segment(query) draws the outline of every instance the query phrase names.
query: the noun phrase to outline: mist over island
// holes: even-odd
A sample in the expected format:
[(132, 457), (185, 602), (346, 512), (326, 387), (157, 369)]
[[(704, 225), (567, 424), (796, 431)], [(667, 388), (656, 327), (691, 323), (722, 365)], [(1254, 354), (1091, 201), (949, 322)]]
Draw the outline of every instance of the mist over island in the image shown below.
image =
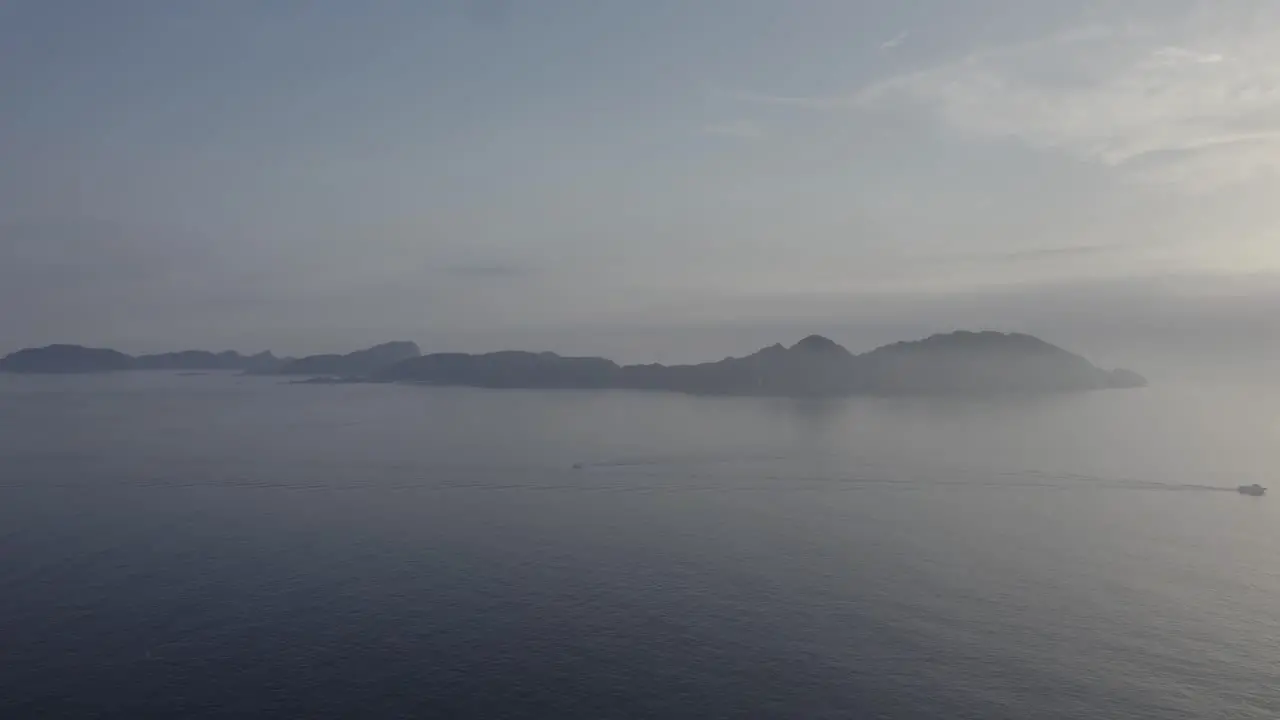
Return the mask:
[(423, 354), (416, 342), (394, 341), (350, 353), (278, 358), (270, 352), (248, 355), (231, 352), (186, 351), (134, 357), (115, 350), (62, 344), (21, 350), (0, 359), (0, 371), (19, 373), (82, 373), (139, 370), (234, 370), (261, 375), (306, 376), (309, 382), (399, 382), (491, 388), (657, 390), (709, 395), (806, 396), (938, 394), (1059, 393), (1146, 386), (1146, 380), (1135, 371), (1101, 369), (1083, 357), (1027, 334), (959, 331), (886, 346), (858, 355), (822, 335), (811, 335), (788, 347), (778, 343), (746, 356), (690, 365), (639, 364), (626, 366), (601, 357), (567, 357), (551, 352), (505, 351), (480, 354), (448, 353)]
[(0, 719), (551, 718), (1217, 719), (1280, 720), (1280, 241), (1280, 0), (926, 0), (894, 3), (821, 0), (356, 0), (217, 2), (0, 0), (0, 632)]

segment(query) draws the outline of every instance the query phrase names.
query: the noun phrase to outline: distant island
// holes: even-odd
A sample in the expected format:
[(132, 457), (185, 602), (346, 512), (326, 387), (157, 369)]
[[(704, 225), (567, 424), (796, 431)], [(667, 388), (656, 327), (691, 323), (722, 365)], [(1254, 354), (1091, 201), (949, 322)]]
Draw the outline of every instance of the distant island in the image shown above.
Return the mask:
[(696, 394), (775, 396), (829, 396), (852, 395), (1052, 393), (1143, 387), (1147, 381), (1130, 370), (1103, 370), (1080, 356), (1027, 334), (961, 331), (885, 346), (857, 356), (824, 336), (812, 335), (789, 347), (777, 344), (744, 357), (691, 365), (623, 365), (598, 357), (566, 357), (547, 352), (506, 351), (482, 354), (446, 353), (422, 354), (417, 344), (402, 340), (351, 353), (280, 359), (270, 353), (251, 355), (194, 351), (133, 357), (114, 350), (58, 345), (22, 350), (0, 359), (0, 371), (27, 373), (77, 373), (134, 370), (239, 370), (247, 373), (311, 377), (305, 384), (370, 381), (499, 388), (664, 390)]
[(288, 360), (266, 371), (286, 375), (336, 376), (347, 378), (371, 376), (402, 361), (420, 357), (422, 353), (417, 343), (405, 341), (397, 341), (385, 343), (366, 349), (343, 355), (333, 354), (307, 356), (296, 360)]
[(64, 344), (56, 344), (40, 348), (23, 349), (0, 359), (0, 370), (18, 373), (81, 373), (104, 372), (133, 369), (136, 365), (136, 358), (114, 350), (94, 348)]
[(118, 351), (67, 344), (56, 344), (43, 347), (23, 349), (0, 359), (0, 371), (19, 373), (94, 373), (129, 370), (168, 370), (191, 371), (230, 370), (273, 372), (283, 361), (269, 352), (246, 356), (234, 351), (216, 353), (198, 350), (143, 355), (134, 357)]
[(196, 371), (225, 370), (258, 371), (269, 372), (280, 366), (282, 360), (269, 351), (247, 356), (234, 351), (214, 352), (194, 350), (169, 353), (144, 355), (134, 358), (133, 369), (148, 370), (173, 370)]

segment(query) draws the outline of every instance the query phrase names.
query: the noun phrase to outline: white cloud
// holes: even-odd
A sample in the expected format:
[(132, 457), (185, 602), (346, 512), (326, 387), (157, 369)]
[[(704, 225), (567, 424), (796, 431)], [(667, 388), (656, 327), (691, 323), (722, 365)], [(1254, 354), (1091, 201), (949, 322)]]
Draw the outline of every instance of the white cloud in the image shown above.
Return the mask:
[[(1214, 189), (1280, 170), (1280, 11), (1246, 13), (1240, 4), (1224, 2), (1188, 18), (1162, 25), (1083, 28), (1030, 42), (979, 51), (957, 60), (873, 84), (853, 97), (853, 104), (866, 108), (905, 106), (926, 109), (955, 130), (975, 136), (1015, 138), (1032, 147), (1063, 153), (1116, 168), (1128, 178), (1165, 183), (1187, 190)], [(775, 98), (777, 102), (810, 107), (848, 105), (848, 98)]]
[(1211, 53), (1199, 52), (1185, 48), (1170, 46), (1154, 51), (1151, 56), (1150, 61), (1157, 66), (1175, 66), (1188, 63), (1195, 64), (1212, 64), (1224, 61), (1224, 56), (1217, 53)]
[(858, 103), (856, 98), (848, 96), (791, 96), (754, 93), (739, 93), (733, 96), (744, 102), (802, 109), (826, 110), (835, 109), (849, 109), (857, 107)]
[(883, 42), (879, 45), (881, 50), (892, 50), (902, 45), (908, 37), (909, 33), (904, 31), (894, 37)]
[(736, 120), (723, 123), (709, 125), (703, 128), (704, 132), (709, 134), (744, 139), (754, 139), (763, 137), (765, 131), (759, 124), (749, 120)]

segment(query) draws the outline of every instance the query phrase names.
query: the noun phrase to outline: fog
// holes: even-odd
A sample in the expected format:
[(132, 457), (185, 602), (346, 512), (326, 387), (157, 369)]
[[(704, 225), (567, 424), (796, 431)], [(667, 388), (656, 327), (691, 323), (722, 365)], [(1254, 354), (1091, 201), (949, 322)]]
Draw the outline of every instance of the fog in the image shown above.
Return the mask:
[(0, 120), (0, 351), (63, 341), (148, 353), (190, 347), (299, 354), (346, 351), (395, 338), (418, 341), (426, 351), (522, 348), (605, 355), (627, 362), (709, 360), (820, 332), (856, 350), (958, 328), (1030, 332), (1105, 364), (1137, 367), (1155, 379), (1270, 370), (1280, 292), (1280, 254), (1274, 241), (1280, 118), (1274, 8), (1251, 2), (1094, 3), (932, 2), (902, 10), (869, 3), (715, 3), (660, 2), (618, 9), (566, 0), (529, 6), (511, 3), (317, 4), (301, 8), (125, 3), (76, 7), (27, 1), (0, 4), (0, 89), (16, 109)]
[(1280, 718), (1280, 511), (1274, 487), (1280, 447), (1275, 378), (1280, 346), (1280, 0), (0, 0), (0, 717), (883, 718)]

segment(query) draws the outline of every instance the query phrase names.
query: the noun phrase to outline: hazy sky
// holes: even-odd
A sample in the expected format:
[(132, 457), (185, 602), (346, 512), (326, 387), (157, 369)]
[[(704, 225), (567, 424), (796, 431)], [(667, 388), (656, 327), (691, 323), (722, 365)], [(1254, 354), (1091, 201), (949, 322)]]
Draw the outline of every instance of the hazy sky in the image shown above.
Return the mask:
[(1280, 2), (1273, 0), (925, 0), (897, 3), (844, 0), (408, 0), (394, 1), (0, 0), (0, 350), (62, 340), (139, 351), (195, 346), (306, 353), (406, 337), (433, 349), (545, 348), (644, 359), (710, 358), (811, 331), (825, 332), (855, 347), (960, 325), (1037, 332), (1120, 358), (1134, 337), (1183, 338), (1213, 329), (1227, 339), (1269, 337), (1280, 307)]

